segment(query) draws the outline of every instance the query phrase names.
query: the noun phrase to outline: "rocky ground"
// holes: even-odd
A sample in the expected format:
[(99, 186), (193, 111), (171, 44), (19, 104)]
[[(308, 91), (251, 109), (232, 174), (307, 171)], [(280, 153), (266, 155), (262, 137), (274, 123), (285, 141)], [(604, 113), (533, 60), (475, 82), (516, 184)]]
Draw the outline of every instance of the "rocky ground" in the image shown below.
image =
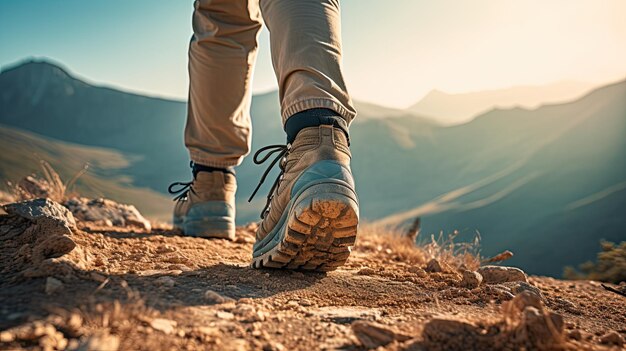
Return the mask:
[[(61, 206), (49, 199), (5, 206), (6, 213), (0, 219), (0, 349), (85, 350), (332, 350), (336, 349), (425, 350), (529, 350), (622, 349), (626, 332), (626, 298), (603, 288), (594, 281), (566, 281), (543, 277), (527, 276), (518, 269), (479, 265), (475, 256), (417, 247), (408, 239), (366, 227), (361, 228), (356, 246), (346, 266), (329, 273), (250, 269), (249, 265), (255, 225), (238, 229), (236, 242), (183, 237), (167, 227), (143, 222), (131, 208), (79, 199)], [(113, 216), (111, 220), (94, 220), (98, 213)]]

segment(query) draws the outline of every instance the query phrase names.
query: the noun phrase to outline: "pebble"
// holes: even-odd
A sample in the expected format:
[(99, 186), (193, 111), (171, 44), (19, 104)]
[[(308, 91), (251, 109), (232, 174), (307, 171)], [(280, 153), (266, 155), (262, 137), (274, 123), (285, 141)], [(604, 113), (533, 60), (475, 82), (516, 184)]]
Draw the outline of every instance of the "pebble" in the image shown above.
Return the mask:
[(579, 341), (582, 340), (582, 335), (580, 330), (574, 329), (576, 330), (573, 330), (568, 333), (568, 337), (571, 339)]
[(624, 340), (620, 334), (615, 331), (611, 331), (607, 333), (600, 337), (600, 342), (603, 344), (610, 345), (623, 346), (624, 342)]
[(528, 282), (527, 276), (521, 269), (513, 267), (497, 266), (489, 265), (478, 268), (478, 272), (483, 276), (483, 282), (486, 284), (496, 284), (508, 282), (515, 282), (519, 281)]
[(153, 282), (156, 284), (156, 285), (164, 287), (173, 287), (175, 284), (175, 280), (168, 276), (163, 276), (158, 278)]
[(234, 299), (221, 295), (218, 293), (212, 290), (206, 290), (204, 294), (204, 299), (208, 302), (214, 304), (220, 304), (234, 301)]
[(114, 335), (110, 335), (107, 331), (101, 331), (88, 337), (78, 346), (78, 350), (98, 350), (117, 351), (119, 348), (120, 341), (118, 336)]
[(425, 271), (432, 273), (437, 272), (442, 272), (442, 268), (440, 262), (436, 259), (433, 258), (428, 262), (426, 266)]
[(479, 273), (475, 271), (465, 270), (462, 274), (461, 286), (469, 289), (473, 289), (478, 287), (482, 283), (483, 279), (482, 275)]
[(528, 283), (526, 282), (521, 281), (517, 282), (511, 282), (503, 283), (503, 285), (509, 288), (514, 295), (518, 295), (525, 291), (526, 291), (539, 297), (543, 300), (544, 299), (540, 289), (539, 288)]
[(172, 320), (160, 318), (155, 318), (150, 322), (150, 326), (154, 329), (162, 332), (169, 335), (170, 334), (174, 331), (174, 329), (177, 324), (177, 322)]
[(375, 272), (372, 268), (367, 267), (360, 269), (357, 273), (357, 274), (362, 275), (371, 275), (375, 274)]
[(408, 272), (415, 274), (419, 277), (424, 277), (427, 275), (425, 271), (421, 268), (416, 266), (412, 266), (408, 268)]
[(46, 279), (45, 290), (46, 294), (51, 295), (63, 290), (64, 286), (63, 282), (53, 277), (49, 277)]
[(216, 317), (221, 319), (228, 320), (232, 320), (235, 318), (234, 314), (226, 311), (217, 311), (216, 313)]
[(351, 328), (354, 334), (363, 346), (368, 349), (372, 349), (387, 345), (397, 340), (401, 342), (409, 339), (409, 337), (395, 332), (391, 329), (383, 325), (376, 323), (360, 320), (351, 323)]

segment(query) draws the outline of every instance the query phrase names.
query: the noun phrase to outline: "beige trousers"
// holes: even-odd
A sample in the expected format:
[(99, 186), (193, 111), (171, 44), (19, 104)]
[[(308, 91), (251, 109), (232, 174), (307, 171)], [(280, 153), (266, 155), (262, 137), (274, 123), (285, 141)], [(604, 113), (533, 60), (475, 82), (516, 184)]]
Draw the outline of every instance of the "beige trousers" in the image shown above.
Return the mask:
[(188, 116), (185, 132), (185, 142), (194, 163), (215, 167), (237, 166), (250, 151), (251, 135), (250, 109), (251, 99), (251, 80), (256, 57), (258, 33), (264, 21), (269, 30), (273, 66), (278, 82), (283, 124), (290, 115), (312, 108), (328, 108), (335, 111), (350, 123), (356, 113), (345, 85), (341, 70), (341, 49), (339, 0), (196, 0), (193, 21), (194, 34), (189, 47), (189, 68), (190, 82)]

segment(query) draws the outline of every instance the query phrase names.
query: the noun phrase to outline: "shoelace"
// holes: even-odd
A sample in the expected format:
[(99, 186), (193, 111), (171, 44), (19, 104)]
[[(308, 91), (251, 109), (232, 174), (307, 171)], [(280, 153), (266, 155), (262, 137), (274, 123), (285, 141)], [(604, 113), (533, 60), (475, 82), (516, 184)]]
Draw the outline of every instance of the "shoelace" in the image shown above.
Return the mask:
[[(195, 194), (193, 187), (192, 189), (193, 180), (187, 182), (175, 182), (169, 185), (168, 190), (170, 194), (174, 195), (179, 194), (173, 198), (173, 201), (177, 201), (186, 199), (190, 191)], [(190, 161), (190, 167), (193, 168), (193, 161)], [(180, 186), (181, 188), (174, 190), (175, 186)]]
[[(190, 191), (195, 194), (195, 192), (191, 185), (193, 184), (193, 180), (188, 182), (175, 182), (169, 185), (168, 190), (170, 194), (174, 195), (178, 194), (177, 196), (173, 198), (173, 201), (177, 201), (186, 199)], [(174, 190), (172, 189), (177, 186), (180, 186), (181, 188)]]
[[(262, 176), (257, 186), (248, 200), (250, 202), (262, 185), (276, 163), (282, 160), (279, 164), (280, 173), (274, 182), (268, 194), (266, 204), (261, 213), (261, 218), (263, 219), (270, 208), (271, 201), (275, 191), (280, 181), (283, 177), (285, 171), (284, 166), (285, 168), (286, 154), (291, 150), (291, 144), (283, 145), (269, 145), (260, 149), (254, 154), (253, 161), (255, 164), (260, 165), (269, 159), (272, 155), (276, 154), (276, 156), (265, 171)], [(267, 151), (267, 153), (259, 159), (262, 153)]]

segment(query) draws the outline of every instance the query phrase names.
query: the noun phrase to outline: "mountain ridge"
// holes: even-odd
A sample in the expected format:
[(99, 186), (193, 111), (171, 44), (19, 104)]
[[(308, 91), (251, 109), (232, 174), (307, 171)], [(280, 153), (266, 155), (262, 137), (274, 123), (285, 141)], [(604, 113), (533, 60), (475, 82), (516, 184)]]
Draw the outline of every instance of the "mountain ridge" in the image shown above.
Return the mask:
[[(582, 224), (570, 216), (560, 216), (552, 210), (584, 198), (578, 188), (590, 190), (586, 197), (622, 182), (621, 138), (626, 107), (619, 101), (626, 82), (611, 84), (619, 96), (608, 97), (602, 87), (572, 103), (548, 105), (532, 110), (518, 108), (490, 111), (463, 125), (443, 126), (416, 114), (375, 106), (364, 111), (365, 118), (357, 118), (351, 127), (353, 161), (352, 165), (360, 196), (362, 217), (374, 221), (430, 204), (437, 199), (462, 202), (437, 213), (430, 213), (422, 219), (424, 235), (458, 229), (468, 232), (479, 230), (483, 235), (483, 248), (488, 255), (504, 248), (516, 250), (515, 263), (535, 273), (558, 275), (564, 264), (575, 265), (594, 256), (600, 239), (626, 239), (617, 229), (622, 221), (616, 214), (623, 207), (621, 193), (594, 203)], [(129, 167), (119, 170), (119, 174), (130, 176), (134, 185), (164, 192), (170, 182), (189, 179), (188, 158), (182, 139), (186, 107), (184, 103), (87, 88), (69, 95), (64, 87), (52, 89), (34, 105), (30, 104), (33, 87), (24, 82), (7, 80), (5, 74), (0, 74), (0, 122), (51, 137), (76, 143), (115, 149), (132, 161)], [(253, 137), (252, 150), (284, 140), (276, 92), (253, 96), (252, 111)], [(238, 170), (237, 210), (240, 223), (256, 220), (264, 201), (261, 196), (251, 203), (244, 202), (258, 181), (260, 170), (248, 156)], [(578, 246), (579, 255), (559, 254), (552, 264), (547, 259), (531, 259), (536, 246), (549, 245), (556, 229), (559, 233), (571, 231), (584, 238), (585, 246)], [(569, 134), (563, 128), (571, 125), (576, 118), (582, 118), (589, 123)], [(533, 241), (523, 240), (532, 231)], [(592, 173), (583, 165), (595, 165)], [(459, 189), (466, 192), (456, 201)], [(554, 138), (555, 147), (545, 148)], [(551, 160), (541, 157), (543, 153), (551, 155)], [(574, 141), (562, 135), (574, 135)], [(567, 181), (560, 181), (553, 175), (558, 175)], [(538, 206), (533, 198), (542, 199)]]
[(451, 125), (469, 122), (475, 117), (495, 109), (507, 109), (519, 107), (533, 109), (548, 104), (557, 104), (570, 102), (579, 98), (601, 85), (575, 81), (561, 81), (542, 85), (522, 85), (505, 88), (484, 90), (475, 92), (459, 93), (449, 93), (436, 89), (432, 90), (416, 103), (406, 109), (432, 118), (445, 125)]

